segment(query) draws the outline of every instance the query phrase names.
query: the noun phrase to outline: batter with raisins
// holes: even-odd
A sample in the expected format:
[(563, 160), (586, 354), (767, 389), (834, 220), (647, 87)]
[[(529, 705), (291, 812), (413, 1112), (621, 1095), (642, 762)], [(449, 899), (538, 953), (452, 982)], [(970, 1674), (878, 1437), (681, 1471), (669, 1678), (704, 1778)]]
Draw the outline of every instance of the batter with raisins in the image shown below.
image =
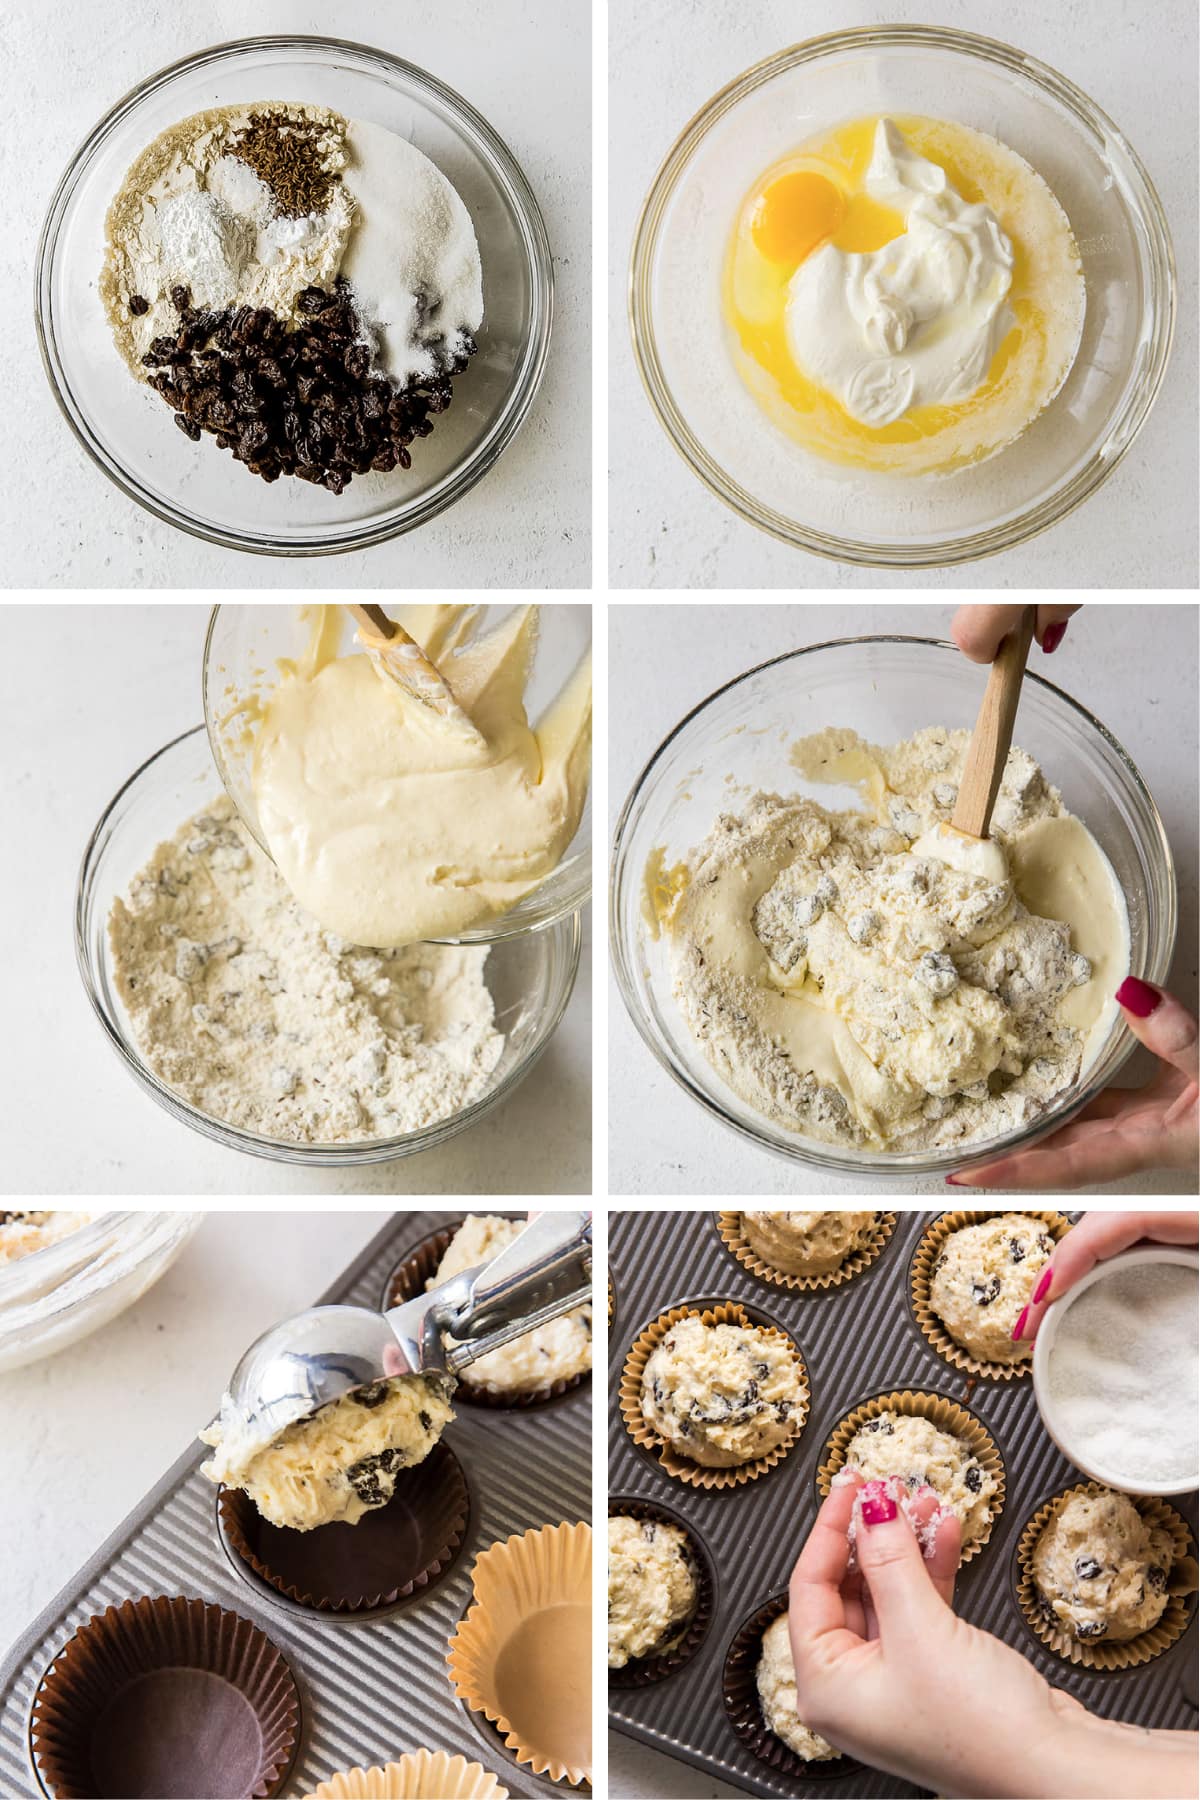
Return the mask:
[(933, 1271), (929, 1303), (951, 1337), (978, 1360), (1009, 1363), (1032, 1359), (1033, 1343), (1013, 1340), (1012, 1333), (1053, 1253), (1054, 1240), (1042, 1220), (1030, 1214), (1006, 1213), (983, 1223), (962, 1228), (947, 1237)]
[(788, 1212), (747, 1210), (742, 1213), (742, 1229), (746, 1242), (763, 1262), (783, 1273), (802, 1275), (823, 1274), (838, 1268), (872, 1236), (879, 1214), (866, 1211), (842, 1211)]
[(660, 1656), (677, 1646), (697, 1609), (698, 1589), (696, 1566), (685, 1531), (667, 1522), (620, 1515), (608, 1518), (608, 1667), (622, 1669), (632, 1660)]
[(1053, 1517), (1033, 1551), (1033, 1572), (1042, 1606), (1053, 1623), (1079, 1640), (1129, 1641), (1155, 1625), (1166, 1610), (1168, 1579), (1176, 1553), (1169, 1533), (1145, 1522), (1128, 1496), (1104, 1489), (1097, 1494), (1075, 1493)]
[(646, 1361), (642, 1385), (642, 1413), (647, 1423), (673, 1451), (695, 1462), (712, 1467), (737, 1466), (757, 1459), (790, 1439), (803, 1420), (808, 1393), (801, 1369), (784, 1338), (755, 1326), (705, 1323), (698, 1315), (690, 1315), (674, 1325)]
[(953, 1512), (960, 1521), (964, 1551), (985, 1535), (993, 1516), (992, 1502), (998, 1488), (994, 1476), (976, 1458), (969, 1444), (954, 1434), (939, 1429), (931, 1420), (886, 1411), (865, 1422), (846, 1449), (845, 1467), (859, 1470), (867, 1480), (897, 1478), (913, 1490), (923, 1485), (934, 1489), (942, 1508)]

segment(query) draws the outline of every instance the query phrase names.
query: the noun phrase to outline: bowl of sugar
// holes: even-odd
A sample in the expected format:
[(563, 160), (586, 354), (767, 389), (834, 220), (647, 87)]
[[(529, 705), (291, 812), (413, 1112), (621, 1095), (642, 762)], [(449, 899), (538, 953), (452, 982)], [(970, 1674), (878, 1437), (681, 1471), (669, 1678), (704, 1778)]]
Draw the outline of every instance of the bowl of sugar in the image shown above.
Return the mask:
[(1100, 1264), (1047, 1310), (1035, 1341), (1033, 1376), (1037, 1403), (1047, 1431), (1060, 1450), (1081, 1472), (1115, 1490), (1145, 1495), (1167, 1495), (1196, 1490), (1200, 1483), (1200, 1448), (1198, 1444), (1198, 1339), (1200, 1254), (1195, 1250), (1147, 1245)]

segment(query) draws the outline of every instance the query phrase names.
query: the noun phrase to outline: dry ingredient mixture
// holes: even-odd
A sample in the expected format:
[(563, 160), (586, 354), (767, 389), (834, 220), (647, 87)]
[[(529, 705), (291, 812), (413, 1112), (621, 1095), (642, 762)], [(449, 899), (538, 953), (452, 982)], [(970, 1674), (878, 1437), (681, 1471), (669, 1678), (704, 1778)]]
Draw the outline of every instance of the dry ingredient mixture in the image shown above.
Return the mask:
[(483, 315), (481, 265), (471, 219), (453, 186), (413, 144), (378, 126), (309, 105), (268, 102), (208, 110), (172, 125), (139, 154), (109, 210), (100, 291), (118, 350), (132, 371), (172, 407), (178, 427), (195, 442), (206, 434), (266, 482), (287, 474), (339, 494), (354, 476), (409, 468), (413, 441), (428, 435), (451, 401), (453, 379), (467, 367)]
[(228, 1124), (287, 1142), (324, 1144), (398, 1136), (444, 1120), (485, 1095), (504, 1046), (485, 979), (487, 948), (417, 944), (401, 950), (364, 950), (325, 931), (296, 905), (277, 871), (250, 837), (224, 794), (156, 850), (125, 896), (114, 901), (109, 923), (115, 982), (141, 1055), (157, 1076), (198, 1110)]
[[(589, 1372), (592, 1366), (592, 1307), (583, 1305), (476, 1359), (464, 1372), (464, 1384), (501, 1397), (540, 1391)], [(459, 1227), (426, 1285), (429, 1290), (456, 1275), (488, 1263), (509, 1246), (524, 1228), (524, 1222), (495, 1215), (468, 1214)]]
[(1033, 1550), (1033, 1570), (1040, 1603), (1051, 1624), (1080, 1640), (1128, 1641), (1154, 1626), (1167, 1608), (1169, 1576), (1177, 1554), (1169, 1532), (1144, 1520), (1129, 1497), (1105, 1489), (1098, 1493), (1080, 1492), (1072, 1495), (1051, 1519)]
[(52, 1210), (35, 1211), (0, 1211), (0, 1265), (17, 1261), (66, 1238), (90, 1222), (94, 1215), (84, 1212)]

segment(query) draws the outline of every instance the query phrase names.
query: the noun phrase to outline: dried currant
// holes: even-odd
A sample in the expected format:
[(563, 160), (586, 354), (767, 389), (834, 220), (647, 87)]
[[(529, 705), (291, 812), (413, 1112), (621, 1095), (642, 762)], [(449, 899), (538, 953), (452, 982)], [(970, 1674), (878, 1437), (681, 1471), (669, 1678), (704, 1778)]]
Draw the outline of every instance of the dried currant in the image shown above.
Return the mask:
[(1093, 1557), (1085, 1555), (1076, 1558), (1074, 1567), (1076, 1578), (1082, 1580), (1094, 1580), (1102, 1574), (1102, 1565)]
[(972, 1297), (975, 1303), (981, 1307), (989, 1305), (998, 1297), (1001, 1289), (1001, 1282), (999, 1276), (993, 1276), (985, 1283), (972, 1283)]

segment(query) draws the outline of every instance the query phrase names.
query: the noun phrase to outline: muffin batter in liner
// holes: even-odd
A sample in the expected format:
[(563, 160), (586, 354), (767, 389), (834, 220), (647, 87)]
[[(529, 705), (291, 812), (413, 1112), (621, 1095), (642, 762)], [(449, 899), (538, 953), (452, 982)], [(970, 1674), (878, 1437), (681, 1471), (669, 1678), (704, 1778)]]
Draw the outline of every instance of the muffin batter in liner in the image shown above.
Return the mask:
[(643, 1500), (609, 1497), (609, 1516), (621, 1516), (671, 1525), (686, 1533), (697, 1585), (696, 1606), (691, 1618), (673, 1644), (655, 1655), (633, 1658), (622, 1668), (608, 1668), (609, 1687), (624, 1689), (642, 1688), (663, 1679), (684, 1665), (698, 1649), (711, 1623), (714, 1600), (714, 1592), (710, 1561), (692, 1525), (666, 1507)]
[(317, 1610), (353, 1614), (390, 1606), (432, 1586), (448, 1571), (467, 1531), (470, 1503), (466, 1479), (455, 1455), (441, 1442), (423, 1462), (399, 1473), (393, 1497), (385, 1506), (368, 1511), (355, 1525), (337, 1521), (304, 1533), (277, 1527), (262, 1517), (245, 1491), (222, 1488), (217, 1499), (221, 1525), (230, 1547), (256, 1575), (297, 1604)]
[(1188, 1525), (1179, 1514), (1162, 1498), (1130, 1494), (1126, 1496), (1146, 1523), (1164, 1529), (1174, 1542), (1177, 1557), (1167, 1580), (1168, 1606), (1154, 1627), (1126, 1641), (1081, 1640), (1056, 1625), (1042, 1608), (1033, 1569), (1033, 1554), (1040, 1538), (1067, 1502), (1078, 1494), (1096, 1495), (1106, 1491), (1100, 1483), (1087, 1481), (1058, 1492), (1035, 1512), (1023, 1528), (1016, 1548), (1014, 1574), (1017, 1600), (1024, 1620), (1045, 1647), (1068, 1662), (1096, 1670), (1113, 1671), (1141, 1667), (1169, 1649), (1187, 1628), (1192, 1612), (1185, 1598), (1197, 1590), (1200, 1574), (1193, 1555)]
[(422, 1749), (407, 1753), (384, 1766), (347, 1770), (323, 1782), (303, 1800), (509, 1800), (509, 1792), (491, 1772), (458, 1754)]
[(998, 1380), (1018, 1379), (1032, 1371), (1032, 1353), (1024, 1359), (1010, 1363), (979, 1360), (950, 1334), (932, 1307), (930, 1295), (934, 1269), (946, 1241), (957, 1231), (1017, 1211), (1043, 1222), (1057, 1245), (1071, 1228), (1071, 1221), (1061, 1212), (1016, 1208), (999, 1208), (986, 1211), (957, 1211), (943, 1214), (931, 1224), (920, 1240), (913, 1257), (910, 1276), (910, 1295), (914, 1316), (923, 1334), (940, 1358), (968, 1374)]
[(876, 1225), (867, 1243), (852, 1253), (834, 1270), (810, 1275), (787, 1273), (764, 1261), (744, 1238), (739, 1211), (719, 1211), (716, 1215), (718, 1233), (726, 1247), (739, 1263), (759, 1280), (800, 1292), (818, 1292), (842, 1285), (868, 1269), (883, 1251), (895, 1227), (895, 1213), (879, 1212)]
[[(733, 1301), (707, 1306), (685, 1304), (663, 1313), (636, 1337), (627, 1355), (619, 1389), (620, 1410), (630, 1436), (641, 1448), (655, 1455), (660, 1469), (690, 1486), (707, 1489), (725, 1489), (742, 1485), (769, 1471), (788, 1454), (803, 1432), (812, 1405), (811, 1386), (802, 1354), (794, 1339), (782, 1329)], [(642, 1414), (642, 1379), (648, 1358), (675, 1325), (688, 1316), (698, 1316), (705, 1325), (727, 1324), (745, 1327), (757, 1327), (785, 1343), (795, 1363), (807, 1393), (800, 1403), (801, 1417), (791, 1434), (765, 1454), (742, 1464), (725, 1467), (703, 1465), (679, 1456), (647, 1422)]]
[(845, 1465), (847, 1448), (863, 1424), (885, 1412), (927, 1419), (935, 1428), (962, 1440), (982, 1467), (992, 1475), (997, 1485), (991, 1500), (992, 1517), (982, 1535), (962, 1550), (960, 1567), (974, 1559), (987, 1544), (1004, 1507), (1006, 1483), (1004, 1465), (995, 1442), (979, 1421), (962, 1407), (935, 1393), (904, 1390), (873, 1397), (845, 1416), (832, 1433), (817, 1472), (817, 1486), (822, 1498), (828, 1497), (835, 1474)]
[(722, 1672), (722, 1697), (729, 1724), (738, 1738), (759, 1760), (790, 1780), (815, 1781), (846, 1778), (864, 1765), (844, 1754), (827, 1760), (807, 1761), (796, 1753), (766, 1725), (755, 1679), (765, 1631), (788, 1607), (787, 1591), (775, 1596), (756, 1609), (737, 1630), (727, 1649)]

